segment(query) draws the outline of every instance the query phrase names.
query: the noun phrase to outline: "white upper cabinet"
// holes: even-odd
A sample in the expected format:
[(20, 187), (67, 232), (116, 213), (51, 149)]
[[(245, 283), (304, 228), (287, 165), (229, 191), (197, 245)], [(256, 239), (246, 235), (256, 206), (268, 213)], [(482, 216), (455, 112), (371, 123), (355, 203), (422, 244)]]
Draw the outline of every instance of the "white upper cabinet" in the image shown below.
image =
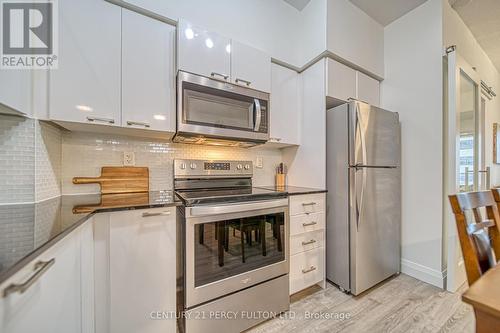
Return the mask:
[(335, 106), (347, 102), (349, 98), (351, 98), (366, 102), (375, 106), (380, 106), (380, 85), (378, 81), (361, 72), (355, 70), (332, 59), (327, 59), (327, 85), (326, 90), (329, 107)]
[(294, 71), (276, 64), (271, 64), (271, 86), (270, 125), (270, 142), (285, 145), (300, 145), (300, 93), (299, 74)]
[[(31, 107), (32, 85), (32, 70), (14, 69), (4, 69), (0, 71), (0, 113), (4, 112), (8, 112), (12, 109), (28, 116), (32, 114)], [(7, 106), (7, 110), (3, 108)]]
[(178, 41), (177, 45), (178, 51), (178, 69), (188, 72), (205, 76), (229, 81), (231, 65), (231, 40), (202, 28), (193, 25), (181, 19), (178, 24)]
[(356, 98), (356, 72), (355, 70), (336, 61), (331, 59), (327, 59), (327, 86), (326, 88), (327, 96), (341, 101), (346, 101), (350, 98)]
[(128, 10), (122, 9), (122, 126), (127, 127), (148, 129), (175, 132), (175, 27)]
[(231, 48), (231, 81), (236, 84), (245, 86), (266, 92), (269, 92), (271, 88), (271, 57), (267, 54), (259, 50), (236, 41), (232, 39)]
[(363, 73), (357, 71), (357, 99), (368, 103), (375, 106), (380, 106), (380, 82), (370, 77)]
[(66, 0), (59, 2), (59, 54), (58, 69), (50, 70), (49, 101), (49, 117), (53, 120), (121, 125), (120, 110), (121, 32), (121, 8), (108, 2), (100, 0)]

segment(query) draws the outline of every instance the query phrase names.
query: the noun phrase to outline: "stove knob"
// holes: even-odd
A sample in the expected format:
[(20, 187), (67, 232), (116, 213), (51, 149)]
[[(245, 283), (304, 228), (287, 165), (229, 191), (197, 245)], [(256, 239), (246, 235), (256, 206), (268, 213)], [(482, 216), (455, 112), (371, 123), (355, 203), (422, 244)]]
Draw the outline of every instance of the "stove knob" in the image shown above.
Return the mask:
[(250, 169), (250, 165), (248, 164), (247, 164), (244, 166), (245, 170), (249, 170)]
[(242, 170), (243, 166), (240, 164), (237, 165), (237, 170)]
[(198, 166), (194, 163), (191, 163), (190, 166), (191, 169), (196, 169), (197, 167)]
[(185, 163), (181, 163), (180, 165), (180, 169), (186, 169), (186, 164)]

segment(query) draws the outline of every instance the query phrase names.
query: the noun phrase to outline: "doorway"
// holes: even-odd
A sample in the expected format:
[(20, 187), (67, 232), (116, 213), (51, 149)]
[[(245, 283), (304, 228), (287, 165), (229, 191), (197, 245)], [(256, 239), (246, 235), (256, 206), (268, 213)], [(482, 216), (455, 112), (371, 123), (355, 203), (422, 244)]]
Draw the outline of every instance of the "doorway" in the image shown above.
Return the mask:
[(486, 180), (489, 176), (484, 174), (490, 170), (485, 168), (484, 153), (484, 137), (485, 127), (484, 106), (480, 100), (480, 93), (481, 81), (475, 70), (454, 50), (448, 53), (445, 63), (445, 131), (446, 135), (445, 139), (444, 190), (445, 197), (444, 204), (444, 254), (443, 259), (446, 263), (446, 289), (453, 292), (462, 286), (466, 281), (465, 269), (459, 241), (457, 235), (456, 227), (447, 196), (454, 193), (485, 190), (488, 185)]

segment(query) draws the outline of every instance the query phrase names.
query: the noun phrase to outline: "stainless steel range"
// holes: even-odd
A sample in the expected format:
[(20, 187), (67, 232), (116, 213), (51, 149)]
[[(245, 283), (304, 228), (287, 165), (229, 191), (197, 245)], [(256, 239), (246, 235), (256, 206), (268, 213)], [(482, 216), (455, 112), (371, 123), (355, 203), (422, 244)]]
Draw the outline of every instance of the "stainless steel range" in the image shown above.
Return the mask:
[(284, 193), (252, 187), (253, 166), (251, 161), (222, 161), (174, 160), (174, 185), (177, 195), (184, 204), (178, 211), (178, 258), (182, 258), (178, 266), (178, 305), (181, 331), (188, 333), (197, 332), (240, 332), (289, 309), (289, 296), (288, 201)]

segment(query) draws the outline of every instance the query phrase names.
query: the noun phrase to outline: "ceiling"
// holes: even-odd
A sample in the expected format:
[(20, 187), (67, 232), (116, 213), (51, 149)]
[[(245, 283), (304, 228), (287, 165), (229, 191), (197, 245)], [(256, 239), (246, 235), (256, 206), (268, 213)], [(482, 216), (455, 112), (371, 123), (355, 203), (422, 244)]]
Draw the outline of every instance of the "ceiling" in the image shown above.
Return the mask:
[(295, 8), (300, 11), (311, 1), (309, 0), (284, 0), (285, 2), (289, 4)]
[[(383, 26), (387, 25), (417, 7), (426, 2), (428, 0), (349, 0), (355, 5)], [(491, 0), (495, 2), (499, 0)]]
[(448, 0), (452, 6), (458, 13), (464, 22), (469, 28), (480, 45), (500, 72), (500, 0)]

